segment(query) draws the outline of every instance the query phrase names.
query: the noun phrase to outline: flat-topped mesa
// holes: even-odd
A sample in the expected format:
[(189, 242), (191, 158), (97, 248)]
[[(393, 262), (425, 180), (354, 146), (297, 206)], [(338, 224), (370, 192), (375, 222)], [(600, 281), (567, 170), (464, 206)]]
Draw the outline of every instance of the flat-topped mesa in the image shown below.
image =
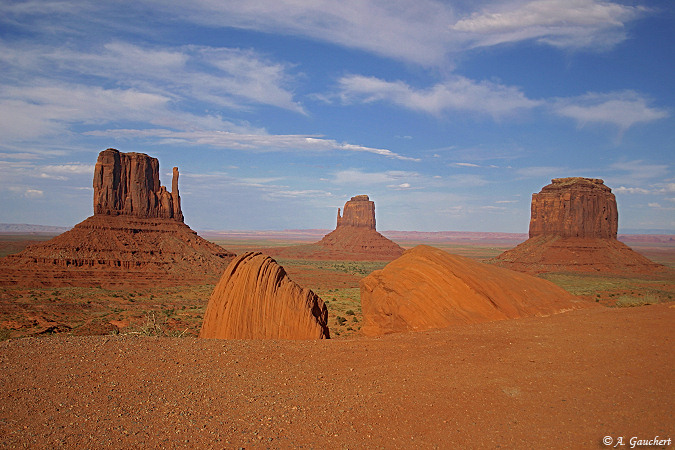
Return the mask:
[(95, 215), (125, 215), (141, 218), (165, 218), (183, 222), (178, 185), (179, 172), (177, 167), (173, 167), (172, 191), (168, 192), (165, 186), (160, 185), (158, 160), (145, 154), (132, 152), (124, 153), (110, 147), (100, 153), (95, 168), (93, 181), (94, 195), (93, 203)]
[(353, 197), (345, 203), (342, 216), (338, 207), (337, 224), (337, 228), (347, 226), (372, 229), (372, 230), (376, 230), (375, 211), (375, 206), (373, 201), (370, 201), (368, 195), (358, 195)]
[(543, 235), (548, 236), (591, 238), (616, 239), (618, 226), (618, 216), (616, 200), (609, 187), (605, 186), (603, 180), (579, 177), (555, 178), (551, 184), (547, 185), (538, 193), (532, 194), (531, 217), (529, 232), (529, 238)]
[(538, 193), (532, 195), (531, 220), (528, 240), (494, 258), (491, 262), (514, 270), (533, 273), (554, 272), (607, 273), (625, 275), (667, 273), (669, 269), (651, 261), (617, 240), (618, 216), (616, 200), (609, 187), (605, 186), (603, 180), (578, 177), (554, 179)]

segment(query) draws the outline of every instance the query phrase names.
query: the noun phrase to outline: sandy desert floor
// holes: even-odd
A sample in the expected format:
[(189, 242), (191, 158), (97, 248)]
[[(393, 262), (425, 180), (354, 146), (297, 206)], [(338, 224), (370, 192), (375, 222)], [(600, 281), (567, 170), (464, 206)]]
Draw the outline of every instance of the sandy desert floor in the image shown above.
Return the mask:
[[(288, 260), (281, 261), (295, 281), (318, 292), (329, 306), (331, 341), (218, 341), (195, 339), (212, 285), (120, 291), (78, 288), (1, 288), (0, 293), (0, 392), (0, 448), (573, 448), (607, 448), (602, 439), (624, 440), (617, 448), (630, 448), (630, 440), (675, 439), (675, 393), (673, 343), (675, 335), (675, 280), (549, 274), (549, 278), (586, 302), (590, 307), (554, 316), (460, 326), (438, 331), (362, 338), (358, 330), (362, 318), (358, 296), (358, 281), (383, 262)], [(500, 253), (504, 245), (433, 243), (449, 251), (482, 260)], [(675, 267), (674, 245), (644, 243), (639, 250), (655, 261)], [(257, 240), (224, 243), (236, 253), (261, 246)], [(0, 242), (0, 252), (11, 253), (27, 245), (20, 241)], [(53, 334), (42, 332), (42, 321), (67, 325)], [(109, 323), (127, 323), (119, 329)]]
[(672, 303), (630, 308), (594, 307), (553, 316), (468, 325), (430, 332), (325, 341), (227, 341), (129, 336), (59, 336), (8, 340), (0, 343), (0, 442), (1, 447), (138, 448), (603, 448), (603, 438), (623, 439), (629, 449), (629, 439), (675, 438), (675, 388), (673, 344), (675, 340), (675, 308)]

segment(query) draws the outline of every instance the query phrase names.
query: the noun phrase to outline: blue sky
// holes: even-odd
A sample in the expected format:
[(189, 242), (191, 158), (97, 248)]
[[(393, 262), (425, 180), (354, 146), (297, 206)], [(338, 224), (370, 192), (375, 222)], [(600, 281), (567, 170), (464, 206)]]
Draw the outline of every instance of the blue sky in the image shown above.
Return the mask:
[(527, 232), (531, 195), (556, 177), (581, 176), (602, 178), (618, 197), (620, 230), (675, 230), (675, 4), (670, 1), (532, 0), (481, 1), (381, 0), (253, 0), (22, 1), (0, 1), (0, 222), (71, 226), (92, 214), (92, 170), (99, 151), (110, 147), (159, 157), (161, 181), (170, 186), (172, 166), (181, 168), (180, 188), (186, 221), (193, 229), (264, 230), (335, 227), (336, 209), (353, 195), (368, 194), (375, 202), (379, 230)]

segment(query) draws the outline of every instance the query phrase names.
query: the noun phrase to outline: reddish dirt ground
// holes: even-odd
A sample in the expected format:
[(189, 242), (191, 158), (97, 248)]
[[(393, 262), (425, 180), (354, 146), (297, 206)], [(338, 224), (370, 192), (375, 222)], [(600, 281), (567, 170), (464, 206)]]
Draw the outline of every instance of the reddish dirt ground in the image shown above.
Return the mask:
[(61, 446), (72, 448), (229, 448), (233, 447), (264, 448), (603, 448), (602, 437), (630, 439), (675, 438), (675, 379), (672, 374), (675, 309), (670, 303), (636, 308), (590, 308), (544, 318), (530, 318), (461, 326), (431, 332), (390, 335), (381, 338), (319, 341), (236, 341), (118, 336), (60, 336), (11, 340), (0, 342), (0, 446), (42, 448)]

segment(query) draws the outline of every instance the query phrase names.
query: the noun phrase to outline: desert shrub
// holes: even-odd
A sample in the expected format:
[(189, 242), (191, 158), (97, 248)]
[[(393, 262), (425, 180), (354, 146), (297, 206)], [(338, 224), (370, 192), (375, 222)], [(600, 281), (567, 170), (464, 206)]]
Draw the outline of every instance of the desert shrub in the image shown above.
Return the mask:
[(344, 317), (338, 316), (337, 315), (336, 320), (339, 323), (337, 324), (343, 325), (346, 321), (346, 319)]
[(351, 310), (348, 310), (344, 313), (347, 315), (349, 315), (354, 316), (355, 314), (355, 312), (354, 311), (350, 309)]
[(627, 296), (620, 296), (616, 302), (616, 307), (632, 307), (643, 306), (652, 304), (659, 303), (659, 299), (652, 295), (646, 295), (641, 297)]
[(131, 330), (124, 334), (137, 334), (145, 336), (179, 337), (182, 337), (186, 335), (187, 329), (181, 332), (179, 331), (169, 329), (166, 322), (166, 316), (156, 316), (154, 312), (152, 313), (147, 313), (145, 320), (142, 324), (135, 329)]

